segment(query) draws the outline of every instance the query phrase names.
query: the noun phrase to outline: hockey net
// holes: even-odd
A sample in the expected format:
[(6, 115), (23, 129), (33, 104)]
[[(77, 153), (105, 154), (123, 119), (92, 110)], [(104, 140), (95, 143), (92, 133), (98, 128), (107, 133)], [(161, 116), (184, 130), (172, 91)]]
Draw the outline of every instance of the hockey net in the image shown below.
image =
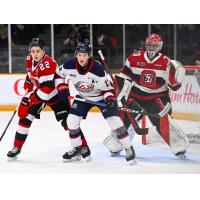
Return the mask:
[[(178, 91), (174, 92), (175, 91), (170, 91), (170, 98), (171, 98), (173, 114), (172, 113), (173, 119), (177, 125), (181, 128), (188, 138), (190, 144), (200, 144), (200, 66), (185, 66), (186, 71), (186, 75), (182, 84), (182, 86)], [(154, 128), (147, 117), (143, 117), (141, 121), (141, 125), (143, 128), (146, 127), (150, 127), (150, 131), (148, 135), (143, 135), (142, 138), (142, 144), (146, 144), (159, 143), (163, 142), (162, 138), (160, 136), (156, 131), (155, 126)]]

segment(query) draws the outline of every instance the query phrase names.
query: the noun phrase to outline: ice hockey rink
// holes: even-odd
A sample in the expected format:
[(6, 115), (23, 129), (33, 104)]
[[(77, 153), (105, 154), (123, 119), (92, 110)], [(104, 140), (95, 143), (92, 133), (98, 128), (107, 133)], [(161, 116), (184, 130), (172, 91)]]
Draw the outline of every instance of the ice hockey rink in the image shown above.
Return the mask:
[[(0, 144), (0, 174), (20, 174), (51, 173), (55, 174), (66, 173), (72, 173), (76, 174), (85, 173), (97, 174), (102, 173), (143, 174), (143, 173), (154, 174), (156, 173), (161, 174), (171, 173), (190, 174), (195, 174), (200, 173), (200, 153), (193, 150), (193, 151), (187, 154), (187, 159), (183, 160), (177, 159), (170, 151), (168, 147), (150, 145), (142, 145), (140, 136), (136, 136), (133, 143), (137, 156), (137, 164), (133, 166), (128, 165), (125, 160), (125, 153), (124, 151), (120, 157), (111, 157), (108, 151), (102, 143), (105, 137), (109, 134), (110, 130), (100, 113), (89, 113), (87, 119), (82, 122), (81, 126), (90, 146), (92, 153), (92, 161), (88, 162), (83, 160), (79, 162), (63, 163), (62, 160), (62, 156), (67, 150), (71, 150), (70, 142), (67, 133), (62, 128), (59, 123), (55, 120), (53, 112), (42, 112), (40, 120), (35, 120), (32, 125), (29, 135), (21, 153), (19, 156), (17, 161), (9, 162), (8, 163), (6, 154), (13, 147), (13, 140), (17, 125), (18, 118), (16, 115)], [(13, 112), (0, 112), (0, 122), (1, 131), (2, 133)]]

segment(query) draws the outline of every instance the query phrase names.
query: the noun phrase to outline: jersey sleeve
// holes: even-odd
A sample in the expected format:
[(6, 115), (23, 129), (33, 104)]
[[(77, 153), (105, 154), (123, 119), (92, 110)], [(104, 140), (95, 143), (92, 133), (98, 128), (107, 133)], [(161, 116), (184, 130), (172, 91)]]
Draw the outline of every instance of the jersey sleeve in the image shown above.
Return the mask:
[(114, 90), (110, 76), (105, 73), (105, 71), (104, 71), (102, 66), (100, 64), (101, 75), (102, 76), (98, 77), (98, 87), (102, 92), (105, 100), (108, 96), (114, 96)]
[(68, 73), (67, 69), (64, 68), (64, 65), (59, 66), (56, 70), (55, 77), (55, 86), (57, 89), (57, 86), (63, 83), (65, 83), (65, 79), (68, 75)]
[(30, 73), (31, 72), (32, 64), (32, 59), (31, 55), (27, 55), (25, 63), (27, 72)]
[(133, 80), (132, 75), (131, 69), (131, 65), (130, 61), (131, 63), (130, 59), (131, 61), (131, 56), (129, 56), (126, 60), (124, 67), (120, 70), (120, 76), (131, 81)]

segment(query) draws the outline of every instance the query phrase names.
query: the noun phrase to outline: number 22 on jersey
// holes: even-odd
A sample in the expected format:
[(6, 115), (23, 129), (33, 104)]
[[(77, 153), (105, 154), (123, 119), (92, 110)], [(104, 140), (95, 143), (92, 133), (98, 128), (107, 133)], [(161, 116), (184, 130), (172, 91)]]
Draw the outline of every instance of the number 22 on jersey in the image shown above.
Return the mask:
[(42, 72), (45, 68), (48, 68), (46, 69), (50, 68), (49, 62), (48, 61), (44, 61), (46, 62), (39, 64), (39, 66)]

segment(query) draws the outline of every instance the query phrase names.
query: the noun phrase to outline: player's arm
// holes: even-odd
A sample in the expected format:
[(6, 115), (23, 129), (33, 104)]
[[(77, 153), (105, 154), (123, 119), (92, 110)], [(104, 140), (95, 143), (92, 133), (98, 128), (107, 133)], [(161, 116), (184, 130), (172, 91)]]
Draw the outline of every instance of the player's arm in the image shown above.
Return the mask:
[(168, 71), (169, 71), (167, 79), (168, 86), (173, 90), (175, 91), (179, 89), (181, 86), (181, 84), (185, 76), (185, 70), (183, 66), (179, 61), (175, 60), (171, 60), (168, 65)]
[(25, 91), (29, 92), (33, 91), (34, 85), (29, 77), (30, 77), (30, 74), (32, 66), (32, 58), (29, 54), (26, 58), (25, 65), (26, 65), (27, 73), (24, 83), (24, 86), (23, 84), (24, 90), (27, 90)]
[(106, 101), (107, 109), (110, 110), (115, 110), (117, 107), (117, 103), (115, 95), (115, 92), (113, 87), (111, 81), (107, 75), (106, 77), (106, 74), (102, 67), (103, 66), (100, 66), (99, 71), (99, 76), (97, 81), (98, 87), (102, 92), (104, 97), (105, 103)]
[(30, 79), (28, 74), (27, 73), (26, 78), (24, 82), (24, 87), (23, 85), (24, 89), (25, 90), (28, 92), (29, 92), (33, 91), (34, 85)]
[(67, 61), (63, 64), (59, 66), (56, 70), (56, 74), (60, 77), (64, 79), (69, 75), (70, 75), (70, 72), (72, 68), (73, 70), (74, 61), (75, 63), (74, 59), (71, 59)]
[(132, 87), (133, 78), (132, 77), (131, 66), (130, 61), (131, 57), (129, 56), (126, 61), (124, 66), (120, 71), (120, 72), (119, 76), (115, 76), (114, 85), (117, 97), (117, 100), (119, 105), (121, 104), (120, 102), (123, 97), (127, 100), (128, 97)]
[(66, 82), (65, 79), (66, 81), (66, 79), (69, 75), (68, 62), (65, 63), (57, 68), (56, 70), (55, 77), (55, 87), (57, 88), (58, 92), (58, 98), (62, 101), (67, 103), (68, 102), (68, 98), (70, 94), (69, 91), (69, 86)]
[(129, 80), (129, 82), (131, 82), (133, 78), (132, 79), (131, 64), (130, 63), (131, 57), (130, 55), (126, 60), (124, 67), (120, 70), (120, 77), (124, 78), (125, 79)]

